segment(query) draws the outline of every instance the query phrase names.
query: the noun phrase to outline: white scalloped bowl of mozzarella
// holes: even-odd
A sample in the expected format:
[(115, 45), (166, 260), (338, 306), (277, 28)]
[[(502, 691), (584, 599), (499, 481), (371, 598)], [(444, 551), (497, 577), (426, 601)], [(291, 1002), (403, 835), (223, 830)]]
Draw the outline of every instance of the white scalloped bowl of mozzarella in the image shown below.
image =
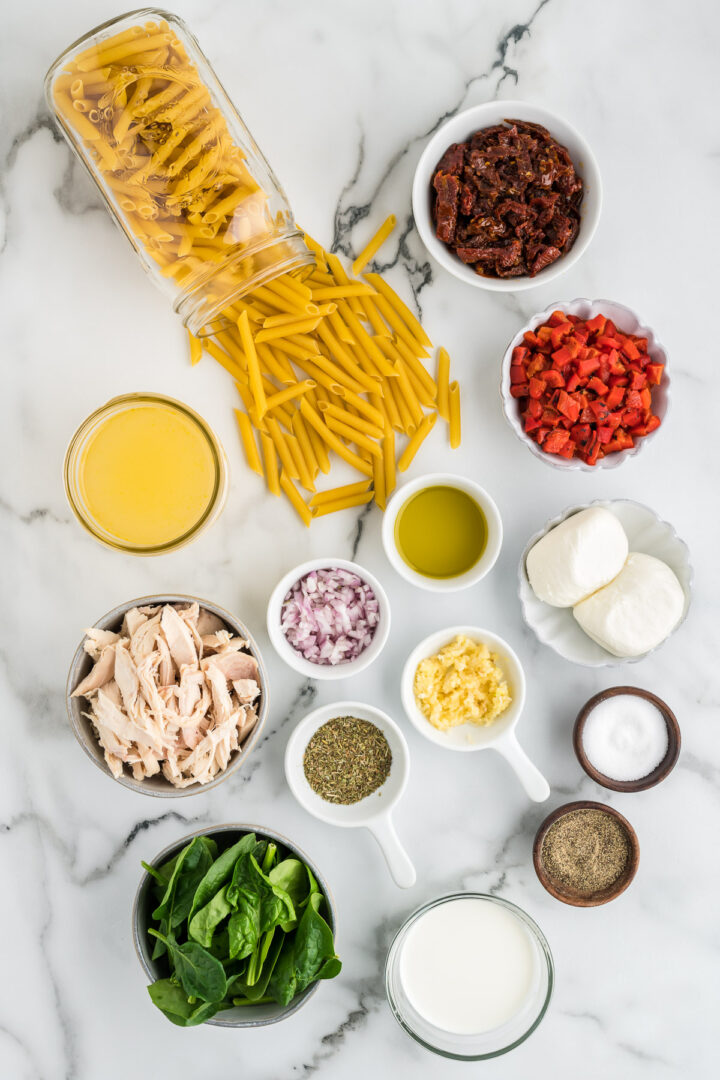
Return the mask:
[[(693, 573), (688, 549), (671, 524), (663, 520), (650, 508), (634, 501), (624, 500), (596, 500), (591, 503), (570, 507), (546, 523), (543, 529), (531, 537), (522, 555), (519, 566), (519, 594), (524, 621), (541, 642), (569, 661), (590, 667), (600, 667), (637, 662), (654, 652), (677, 631), (687, 617), (692, 595)], [(616, 656), (587, 635), (573, 613), (573, 608), (554, 606), (538, 598), (530, 584), (527, 567), (528, 555), (538, 542), (560, 524), (579, 512), (595, 507), (601, 507), (612, 512), (627, 534), (629, 552), (650, 555), (666, 564), (680, 583), (684, 596), (683, 610), (675, 625), (666, 638), (652, 649), (636, 656)]]

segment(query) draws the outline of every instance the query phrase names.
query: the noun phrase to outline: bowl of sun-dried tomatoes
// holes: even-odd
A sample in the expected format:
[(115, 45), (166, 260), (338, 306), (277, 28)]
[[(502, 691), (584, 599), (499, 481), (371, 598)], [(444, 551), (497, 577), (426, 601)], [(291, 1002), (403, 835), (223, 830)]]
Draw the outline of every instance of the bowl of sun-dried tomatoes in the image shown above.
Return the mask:
[(518, 437), (540, 459), (559, 468), (588, 470), (617, 467), (651, 440), (666, 420), (669, 404), (669, 382), (666, 351), (653, 330), (632, 310), (613, 301), (580, 299), (552, 305), (532, 318), (513, 338), (503, 358), (501, 391), (505, 416)]
[(598, 223), (603, 198), (598, 166), (587, 142), (567, 121), (539, 105), (516, 101), (494, 101), (464, 110), (442, 125), (426, 146), (417, 165), (412, 194), (414, 218), (420, 235), (430, 254), (456, 277), (478, 287), (496, 291), (514, 291), (546, 283), (575, 264), (589, 244)]

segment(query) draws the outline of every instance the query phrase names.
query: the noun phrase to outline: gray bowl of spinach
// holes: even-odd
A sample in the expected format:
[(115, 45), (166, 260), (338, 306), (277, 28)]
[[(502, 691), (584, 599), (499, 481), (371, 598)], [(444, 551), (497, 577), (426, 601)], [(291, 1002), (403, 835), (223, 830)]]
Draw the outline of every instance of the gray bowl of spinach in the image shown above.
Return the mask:
[(145, 868), (133, 906), (133, 935), (137, 954), (149, 980), (149, 997), (173, 1024), (184, 1027), (205, 1023), (229, 1027), (253, 1027), (277, 1022), (298, 1010), (316, 990), (320, 980), (334, 978), (342, 968), (334, 948), (335, 912), (325, 881), (304, 853), (282, 835), (250, 825), (226, 825), (190, 834), (161, 851)]

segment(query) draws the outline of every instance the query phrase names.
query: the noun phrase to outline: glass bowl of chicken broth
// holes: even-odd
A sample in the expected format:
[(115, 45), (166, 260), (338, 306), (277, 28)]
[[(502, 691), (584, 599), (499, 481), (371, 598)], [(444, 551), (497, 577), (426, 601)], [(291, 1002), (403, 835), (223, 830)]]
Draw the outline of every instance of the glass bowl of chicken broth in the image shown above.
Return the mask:
[(540, 1024), (547, 1010), (553, 990), (554, 970), (551, 951), (541, 930), (526, 912), (503, 898), (480, 893), (465, 892), (443, 896), (417, 909), (400, 928), (391, 945), (386, 963), (385, 977), (387, 998), (397, 1021), (410, 1036), (426, 1048), (448, 1059), (479, 1060), (500, 1056), (524, 1042)]
[(218, 605), (189, 595), (165, 594), (144, 597), (119, 605), (85, 630), (70, 667), (66, 691), (68, 717), (75, 736), (90, 759), (107, 775), (127, 788), (156, 797), (187, 796), (213, 788), (242, 766), (260, 736), (268, 711), (267, 672), (258, 648), (245, 625)]

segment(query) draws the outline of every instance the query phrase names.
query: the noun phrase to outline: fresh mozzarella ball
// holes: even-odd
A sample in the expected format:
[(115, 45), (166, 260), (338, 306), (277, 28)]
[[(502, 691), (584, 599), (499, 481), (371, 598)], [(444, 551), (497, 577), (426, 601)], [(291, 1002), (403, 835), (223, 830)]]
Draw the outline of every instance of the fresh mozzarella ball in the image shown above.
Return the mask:
[(684, 592), (675, 574), (664, 562), (647, 554), (631, 553), (621, 573), (608, 585), (575, 606), (573, 614), (584, 632), (609, 652), (620, 657), (633, 657), (643, 655), (666, 639), (681, 619), (685, 603)]
[(612, 581), (622, 570), (628, 554), (628, 541), (622, 525), (614, 514), (602, 507), (591, 507), (575, 514), (554, 528), (536, 543), (527, 555), (526, 566), (530, 584), (537, 598), (555, 607), (571, 607)]

